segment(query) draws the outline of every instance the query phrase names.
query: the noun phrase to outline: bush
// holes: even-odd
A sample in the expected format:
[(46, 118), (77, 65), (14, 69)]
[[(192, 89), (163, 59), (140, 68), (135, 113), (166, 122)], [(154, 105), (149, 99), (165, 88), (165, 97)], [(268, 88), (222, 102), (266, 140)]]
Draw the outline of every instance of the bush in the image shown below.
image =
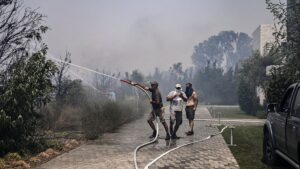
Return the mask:
[(102, 104), (92, 103), (87, 105), (84, 110), (85, 113), (82, 119), (82, 125), (85, 135), (87, 139), (94, 139), (98, 138), (98, 136), (104, 132), (109, 131), (111, 131), (117, 128), (121, 125), (129, 121), (137, 118), (141, 116), (144, 111), (144, 109), (140, 109), (139, 113), (135, 110), (136, 106), (135, 106), (131, 103), (125, 102), (121, 103), (113, 102), (106, 102), (101, 105)]
[(6, 169), (6, 165), (4, 160), (2, 159), (0, 159), (0, 169)]
[(21, 156), (17, 153), (8, 153), (5, 157), (6, 160), (11, 161), (16, 161), (21, 160)]

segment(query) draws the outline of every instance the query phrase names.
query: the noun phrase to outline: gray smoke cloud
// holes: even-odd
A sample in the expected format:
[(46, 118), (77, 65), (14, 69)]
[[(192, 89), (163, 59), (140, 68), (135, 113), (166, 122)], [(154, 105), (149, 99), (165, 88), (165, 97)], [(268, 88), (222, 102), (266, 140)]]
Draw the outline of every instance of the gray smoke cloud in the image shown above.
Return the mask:
[(272, 23), (272, 17), (266, 9), (265, 0), (215, 0), (211, 1), (203, 0), (191, 0), (187, 1), (181, 0), (155, 0), (151, 1), (143, 0), (74, 0), (26, 0), (24, 5), (34, 8), (39, 8), (38, 10), (47, 16), (46, 23), (52, 29), (45, 35), (45, 42), (49, 45), (49, 50), (52, 54), (57, 56), (64, 55), (66, 49), (72, 53), (72, 62), (81, 65), (94, 69), (113, 71), (130, 71), (137, 68), (146, 73), (153, 72), (155, 67), (165, 70), (172, 64), (176, 62), (182, 62), (185, 67), (192, 65), (191, 56), (195, 45), (211, 36), (223, 30), (232, 30), (251, 34), (259, 24), (268, 23)]

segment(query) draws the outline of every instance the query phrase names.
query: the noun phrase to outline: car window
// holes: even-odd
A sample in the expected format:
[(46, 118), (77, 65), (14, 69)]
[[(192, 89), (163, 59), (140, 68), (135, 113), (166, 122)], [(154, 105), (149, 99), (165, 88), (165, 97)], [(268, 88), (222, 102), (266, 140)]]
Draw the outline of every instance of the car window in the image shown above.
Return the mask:
[(297, 93), (295, 100), (292, 113), (292, 116), (300, 117), (300, 92), (299, 87)]
[(292, 88), (288, 89), (288, 90), (284, 96), (284, 97), (281, 103), (280, 110), (282, 112), (286, 112), (286, 111), (289, 107), (293, 91), (293, 88)]

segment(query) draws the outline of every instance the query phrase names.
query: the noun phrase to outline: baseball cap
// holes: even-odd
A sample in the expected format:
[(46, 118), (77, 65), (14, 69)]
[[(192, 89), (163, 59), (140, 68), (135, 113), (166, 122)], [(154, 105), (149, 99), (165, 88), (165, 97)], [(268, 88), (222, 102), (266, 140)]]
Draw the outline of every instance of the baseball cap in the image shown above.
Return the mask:
[(181, 85), (182, 84), (177, 84), (176, 83), (175, 88), (182, 88)]

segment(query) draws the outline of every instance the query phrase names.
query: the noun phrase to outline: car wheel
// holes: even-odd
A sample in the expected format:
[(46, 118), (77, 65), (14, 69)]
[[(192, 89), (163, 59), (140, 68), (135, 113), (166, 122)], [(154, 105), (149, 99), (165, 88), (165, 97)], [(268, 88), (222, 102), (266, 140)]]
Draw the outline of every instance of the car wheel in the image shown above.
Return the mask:
[(278, 160), (277, 161), (278, 157), (279, 156), (275, 153), (275, 149), (274, 146), (273, 141), (269, 133), (267, 133), (264, 135), (263, 146), (263, 158), (265, 162), (269, 165), (275, 165)]

